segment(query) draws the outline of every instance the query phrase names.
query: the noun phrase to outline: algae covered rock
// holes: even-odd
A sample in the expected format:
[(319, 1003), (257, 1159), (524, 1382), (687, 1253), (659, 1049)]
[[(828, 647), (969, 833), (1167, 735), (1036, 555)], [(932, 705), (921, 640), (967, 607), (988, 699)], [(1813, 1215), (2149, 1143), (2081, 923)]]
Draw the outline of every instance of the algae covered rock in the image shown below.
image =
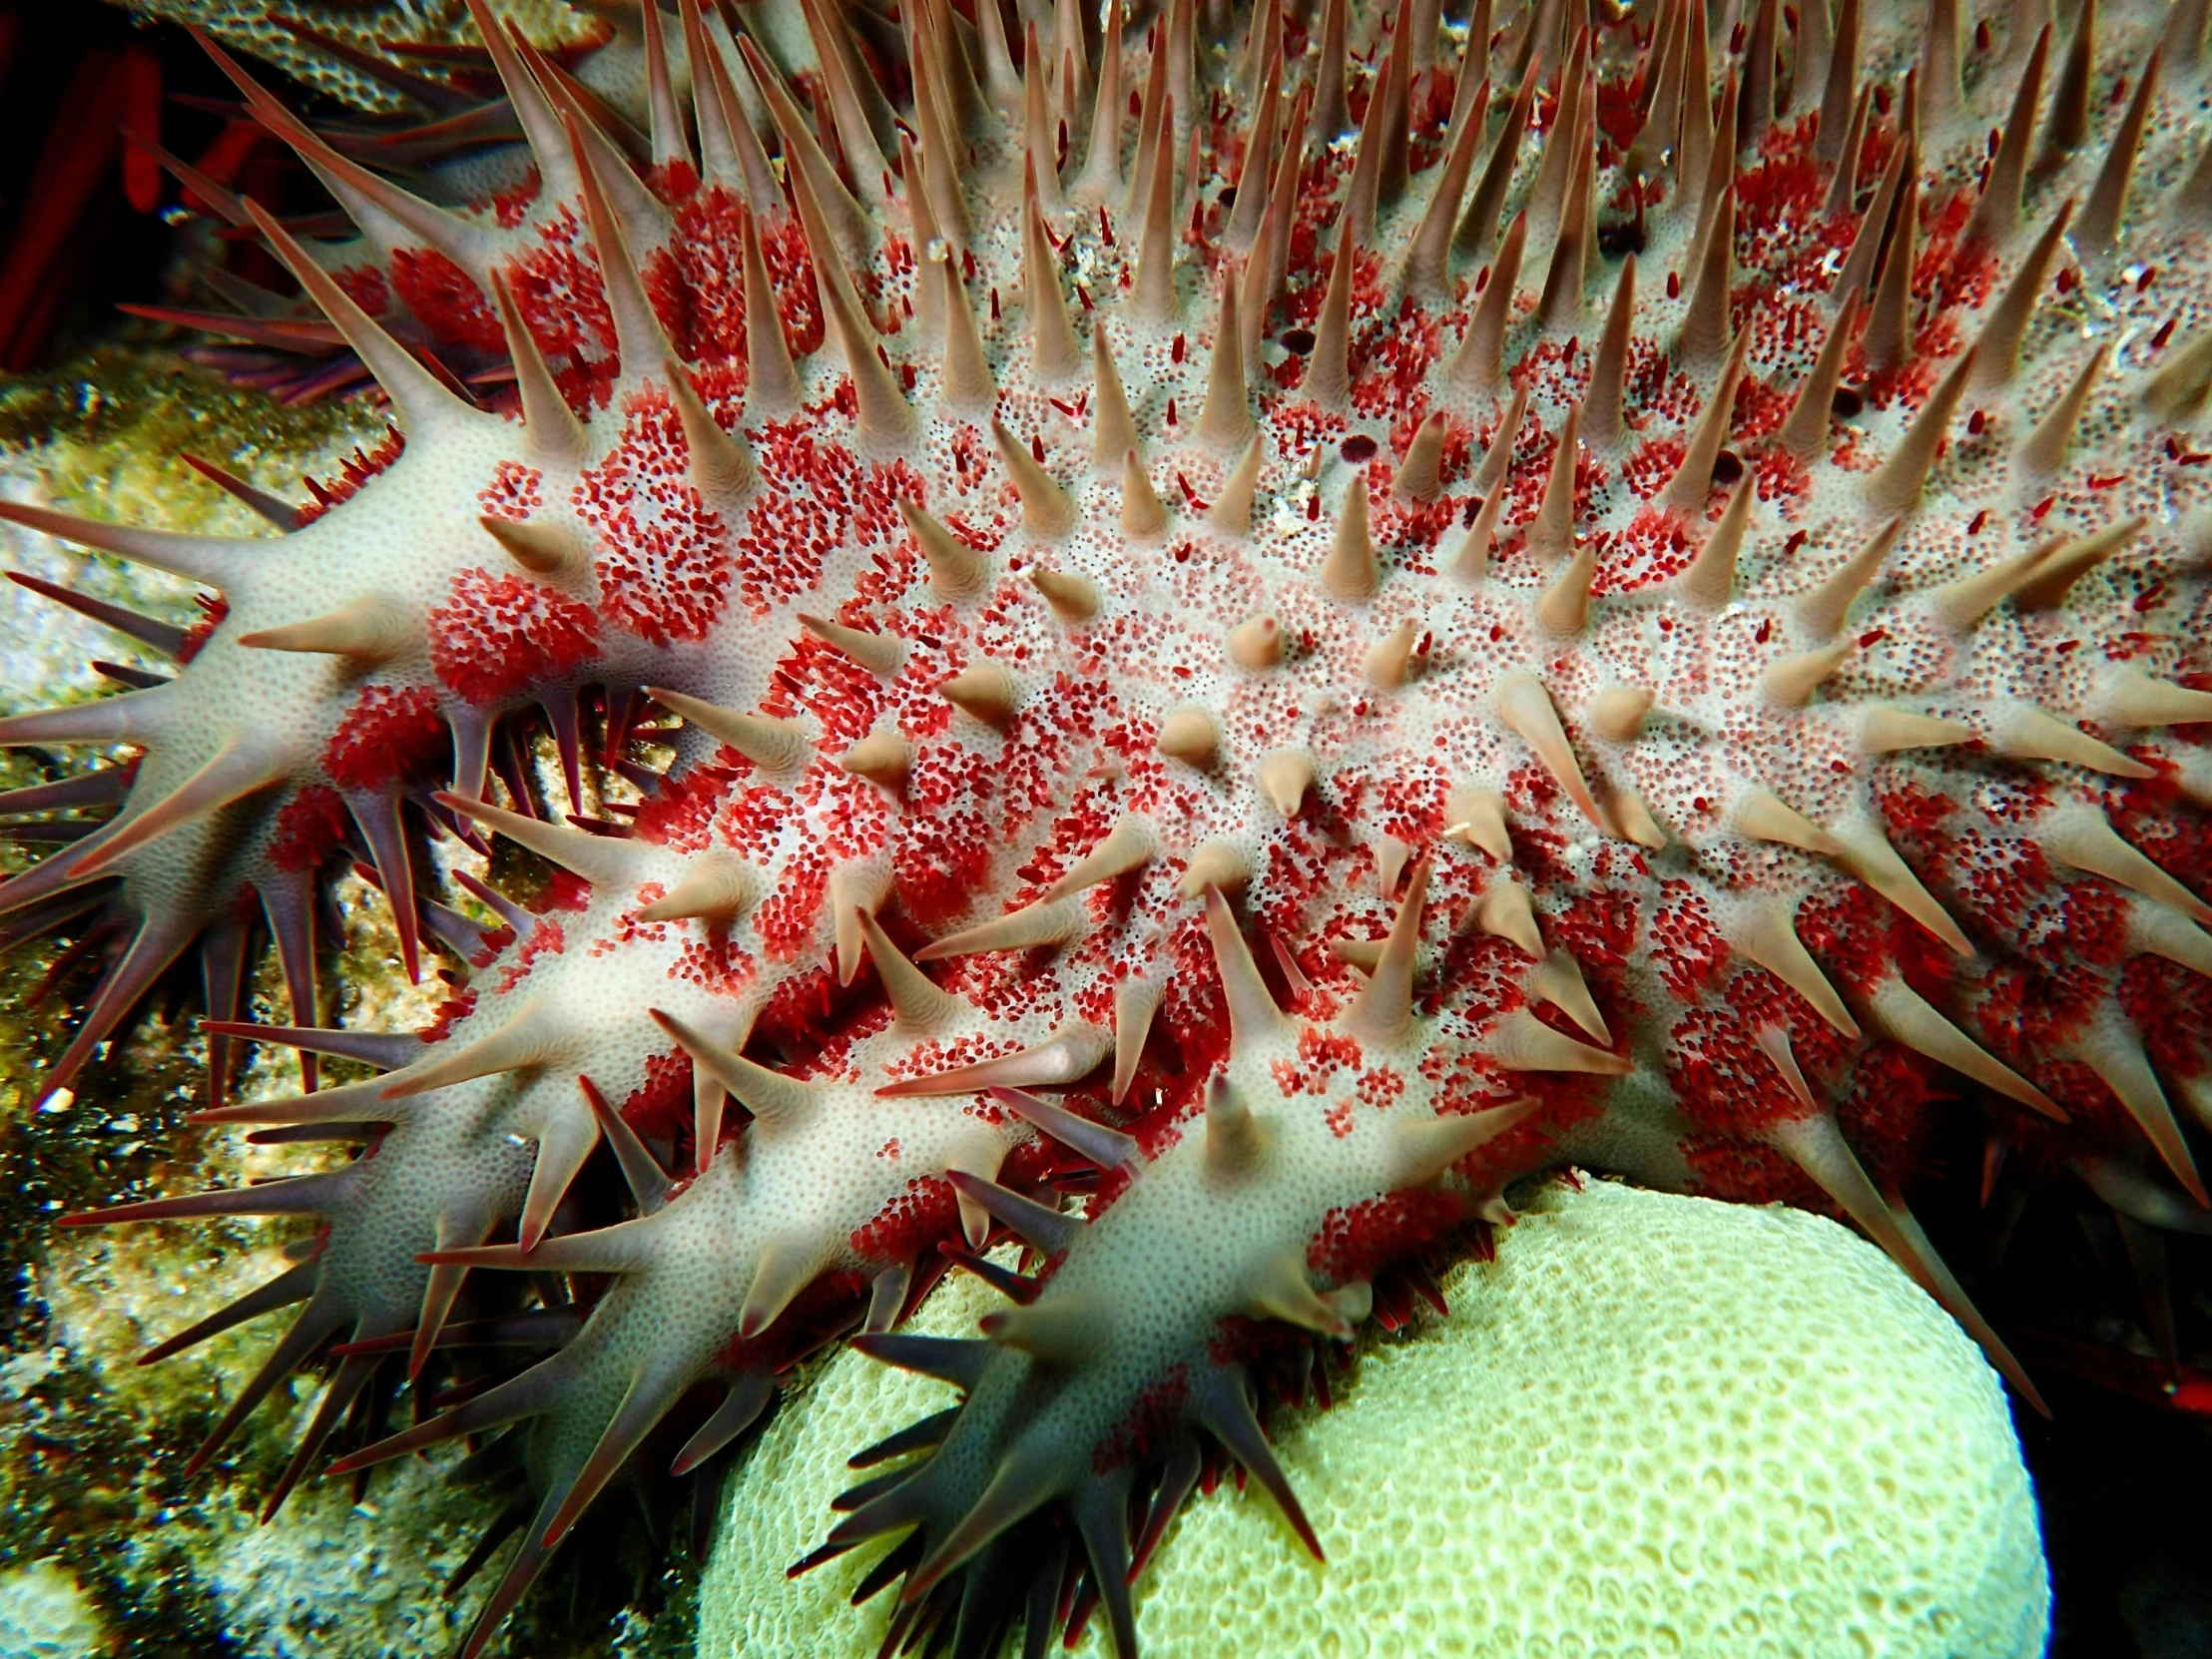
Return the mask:
[[(249, 1322), (160, 1367), (135, 1363), (151, 1346), (281, 1270), (281, 1223), (150, 1228), (127, 1234), (57, 1229), (55, 1219), (163, 1179), (239, 1182), (298, 1168), (315, 1155), (192, 1131), (205, 1045), (196, 1019), (154, 1001), (87, 1087), (34, 1107), (31, 1081), (68, 1038), (35, 991), (67, 951), (64, 942), (33, 940), (0, 964), (0, 1225), (21, 1289), (0, 1325), (0, 1649), (3, 1659), (75, 1659), (92, 1653), (434, 1656), (450, 1649), (461, 1613), (438, 1594), (482, 1522), (476, 1497), (443, 1487), (441, 1470), (417, 1464), (360, 1505), (345, 1482), (314, 1483), (266, 1525), (260, 1491), (287, 1458), (297, 1419), (311, 1408), (311, 1378), (280, 1384), (277, 1409), (255, 1421), (212, 1470), (189, 1473), (186, 1459), (221, 1411), (227, 1385), (267, 1351), (271, 1321)], [(158, 351), (118, 344), (53, 375), (0, 387), (0, 497), (247, 535), (258, 521), (181, 459), (195, 453), (292, 497), (385, 429), (380, 412), (345, 403), (286, 410)], [(95, 658), (141, 672), (175, 672), (161, 654), (13, 584), (0, 590), (0, 712), (99, 695)], [(7, 569), (185, 627), (201, 618), (192, 585), (8, 526), (0, 540)], [(400, 975), (385, 911), (342, 889), (345, 1017), (420, 1021), (426, 1006)], [(54, 752), (16, 749), (0, 756), (0, 787), (25, 788), (59, 776)], [(297, 1086), (290, 1057), (267, 1054), (240, 1081), (249, 1096)], [(283, 1005), (265, 970), (255, 1005), (265, 1019)], [(22, 847), (1, 853), (10, 872), (32, 861)]]

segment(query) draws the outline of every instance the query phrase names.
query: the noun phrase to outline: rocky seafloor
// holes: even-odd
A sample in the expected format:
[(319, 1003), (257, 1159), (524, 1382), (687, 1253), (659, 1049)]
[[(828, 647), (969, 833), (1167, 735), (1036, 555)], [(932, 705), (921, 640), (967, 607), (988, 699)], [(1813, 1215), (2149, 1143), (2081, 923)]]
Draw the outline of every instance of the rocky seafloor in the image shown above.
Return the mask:
[[(266, 1525), (259, 1495), (289, 1454), (297, 1410), (316, 1390), (310, 1373), (291, 1378), (209, 1476), (187, 1477), (182, 1466), (268, 1339), (252, 1323), (158, 1367), (135, 1363), (153, 1342), (270, 1276), (282, 1232), (255, 1222), (82, 1233), (54, 1229), (55, 1217), (101, 1203), (134, 1180), (227, 1183), (303, 1165), (297, 1149), (256, 1150), (238, 1137), (184, 1125), (205, 1080), (205, 1052), (191, 1016), (157, 1001), (83, 1091), (33, 1111), (24, 1081), (66, 1041), (66, 987), (41, 997), (41, 986), (68, 973), (67, 941), (39, 941), (0, 965), (0, 1233), (7, 1262), (24, 1264), (0, 1310), (0, 1657), (70, 1659), (97, 1654), (433, 1655), (447, 1653), (467, 1623), (468, 1605), (440, 1593), (482, 1526), (481, 1503), (422, 1461), (389, 1472), (362, 1502), (346, 1482), (310, 1483)], [(382, 414), (349, 402), (286, 409), (159, 349), (119, 343), (62, 368), (0, 388), (0, 497), (61, 502), (90, 513), (251, 534), (253, 516), (182, 464), (182, 451), (214, 458), (271, 490), (298, 493), (302, 475), (329, 476), (354, 446), (382, 434)], [(156, 667), (108, 630), (11, 585), (0, 593), (0, 711), (100, 694), (94, 660)], [(191, 586), (7, 526), (0, 529), (0, 566), (186, 624), (194, 619)], [(401, 974), (386, 911), (349, 886), (337, 895), (348, 926), (339, 991), (347, 1020), (403, 1026), (425, 1022), (436, 1000)], [(689, 1651), (688, 1593), (679, 1588), (668, 1620), (586, 1621), (567, 1651), (645, 1655)], [(273, 1053), (258, 1057), (241, 1084), (248, 1096), (296, 1091), (295, 1061)], [(0, 788), (55, 776), (55, 753), (0, 751)], [(266, 966), (256, 996), (264, 1017), (283, 1004)]]

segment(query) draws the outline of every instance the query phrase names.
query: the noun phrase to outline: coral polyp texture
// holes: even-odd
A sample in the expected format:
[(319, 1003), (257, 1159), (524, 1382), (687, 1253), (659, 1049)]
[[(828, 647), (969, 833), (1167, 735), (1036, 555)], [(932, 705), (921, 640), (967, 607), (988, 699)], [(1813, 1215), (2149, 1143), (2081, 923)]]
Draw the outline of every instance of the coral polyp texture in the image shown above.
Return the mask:
[[(1939, 1113), (1983, 1113), (1995, 1144), (2078, 1175), (2135, 1223), (2204, 1230), (2189, 1127), (2212, 1117), (2212, 860), (2200, 409), (2212, 376), (2212, 169), (2198, 159), (2206, 9), (2008, 9), (1558, 4), (1441, 22), (1433, 4), (1058, 9), (648, 7), (574, 73), (470, 0), (499, 99), (386, 137), (428, 172), (431, 201), (372, 169), (374, 134), (319, 134), (218, 51), (259, 120), (292, 145), (361, 234), (310, 242), (205, 180), (193, 188), (284, 260), (304, 297), (257, 296), (240, 329), (343, 341), (389, 397), (393, 432), (297, 508), (233, 481), (284, 534), (217, 540), (0, 504), (0, 515), (203, 584), (200, 627), (113, 620), (180, 664), (173, 680), (0, 724), (0, 741), (104, 748), (112, 763), (0, 801), (68, 844), (0, 888), (11, 940), (74, 926), (111, 957), (50, 1093), (188, 950), (204, 961), (212, 1072), (204, 1121), (361, 1147), (295, 1179), (126, 1204), (75, 1224), (254, 1214), (308, 1218), (282, 1277), (167, 1345), (289, 1305), (291, 1324), (222, 1418), (205, 1460), (288, 1372), (323, 1366), (320, 1397), (277, 1489), (468, 1435), (468, 1471), (513, 1483), (472, 1654), (611, 1486), (718, 1470), (797, 1365), (831, 1341), (958, 1384), (964, 1400), (875, 1446), (801, 1566), (864, 1546), (883, 1640), (980, 1655), (1098, 1624), (1133, 1656), (1132, 1577), (1195, 1484), (1235, 1465), (1319, 1552), (1260, 1414), (1371, 1317), (1405, 1324), (1439, 1254), (1478, 1248), (1526, 1179), (1572, 1165), (1661, 1189), (1848, 1217), (1951, 1313), (2030, 1403), (2034, 1386), (1935, 1253), (1906, 1200)], [(317, 890), (357, 865), (388, 895), (406, 968), (443, 952), (452, 994), (424, 1032), (322, 1028)], [(246, 1040), (362, 1062), (372, 1075), (284, 1099), (228, 1098)], [(898, 1329), (947, 1266), (1003, 1294), (972, 1339)], [(432, 876), (500, 840), (546, 861), (524, 897)], [(266, 932), (291, 997), (290, 1026), (240, 1024), (242, 968)], [(375, 1439), (380, 1396), (412, 1381), (418, 1420)], [(521, 147), (424, 161), (434, 128)]]
[[(1397, 1336), (1363, 1337), (1356, 1383), (1329, 1399), (1277, 1407), (1270, 1440), (1326, 1548), (1326, 1562), (1289, 1547), (1266, 1500), (1222, 1486), (1189, 1500), (1138, 1582), (1138, 1629), (1148, 1655), (1395, 1656), (1602, 1652), (2031, 1655), (2043, 1652), (2048, 1610), (2034, 1496), (2018, 1459), (2002, 1384), (1954, 1323), (1868, 1245), (1804, 1211), (1715, 1204), (1604, 1181), (1535, 1191), (1489, 1261), (1464, 1260), (1438, 1276), (1450, 1313)], [(877, 1630), (841, 1613), (865, 1559), (787, 1579), (821, 1508), (851, 1482), (847, 1452), (955, 1399), (943, 1382), (894, 1374), (846, 1353), (778, 1415), (731, 1483), (734, 1516), (700, 1590), (702, 1659), (859, 1659), (876, 1651)], [(985, 1286), (948, 1284), (915, 1320), (937, 1335), (963, 1335), (994, 1299)], [(1079, 1652), (1110, 1652), (1095, 1627)]]

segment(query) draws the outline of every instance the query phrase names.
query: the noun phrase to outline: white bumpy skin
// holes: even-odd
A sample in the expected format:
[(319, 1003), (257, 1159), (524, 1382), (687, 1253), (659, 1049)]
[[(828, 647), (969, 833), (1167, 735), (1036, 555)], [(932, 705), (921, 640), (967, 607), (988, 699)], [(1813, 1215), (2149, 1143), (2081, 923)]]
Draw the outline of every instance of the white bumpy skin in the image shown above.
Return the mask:
[[(0, 724), (0, 742), (131, 744), (140, 762), (0, 811), (120, 809), (0, 891), (15, 940), (87, 915), (128, 939), (47, 1088), (68, 1082), (171, 960), (201, 942), (216, 1041), (210, 1118), (367, 1143), (361, 1159), (294, 1184), (133, 1204), (86, 1220), (296, 1211), (328, 1224), (284, 1278), (178, 1339), (306, 1303), (239, 1411), (332, 1341), (344, 1352), (280, 1498), (393, 1349), (426, 1379), (474, 1265), (569, 1275), (524, 1322), (555, 1354), (337, 1466), (516, 1421), (527, 1528), (467, 1646), (480, 1650), (586, 1504), (722, 1387), (680, 1465), (711, 1469), (793, 1364), (837, 1332), (973, 1387), (929, 1461), (859, 1492), (829, 1548), (906, 1527), (867, 1582), (904, 1578), (897, 1621), (982, 1656), (1019, 1623), (1032, 1650), (1095, 1601), (1128, 1651), (1128, 1501), (1153, 1491), (1140, 1557), (1217, 1443), (1277, 1489), (1247, 1389), (1376, 1306), (1395, 1320), (1416, 1254), (1501, 1208), (1507, 1179), (1572, 1159), (1663, 1188), (1840, 1210), (1953, 1313), (2031, 1402), (2033, 1386), (1930, 1247), (1907, 1203), (1938, 1101), (1966, 1090), (1998, 1147), (2079, 1172), (2135, 1221), (2204, 1230), (2193, 1128), (2212, 1115), (2212, 882), (2201, 513), (2212, 198), (2186, 117), (2201, 103), (2202, 7), (2046, 30), (2038, 16), (1755, 6), (1734, 56), (1703, 0), (1582, 18), (1545, 4), (1439, 31), (1423, 7), (1219, 12), (1177, 0), (1147, 29), (916, 6), (899, 27), (812, 2), (747, 28), (692, 2), (641, 14), (642, 101), (625, 120), (472, 5), (537, 183), (463, 208), (432, 207), (327, 145), (227, 59), (224, 67), (361, 226), (359, 240), (303, 248), (254, 203), (219, 204), (265, 237), (388, 396), (399, 434), (276, 541), (205, 541), (0, 504), (0, 514), (203, 581), (223, 601), (168, 686)], [(423, 1036), (317, 1029), (312, 895), (349, 854), (377, 872), (410, 964), (427, 936), (469, 970)], [(417, 893), (422, 837), (500, 835), (557, 866), (533, 910), (478, 887), (499, 928)], [(380, 1077), (279, 1102), (226, 1105), (227, 1046), (252, 1035), (370, 1062)], [(917, 1348), (888, 1329), (949, 1261), (1015, 1297), (977, 1348)], [(292, 1027), (237, 1023), (246, 920), (260, 903), (286, 966)], [(455, 392), (445, 362), (510, 364), (497, 414)], [(1034, 1281), (980, 1261), (1002, 1224), (1046, 1251)], [(533, 719), (567, 777), (565, 814), (525, 774)], [(629, 1182), (625, 1220), (582, 1178), (603, 1142)]]

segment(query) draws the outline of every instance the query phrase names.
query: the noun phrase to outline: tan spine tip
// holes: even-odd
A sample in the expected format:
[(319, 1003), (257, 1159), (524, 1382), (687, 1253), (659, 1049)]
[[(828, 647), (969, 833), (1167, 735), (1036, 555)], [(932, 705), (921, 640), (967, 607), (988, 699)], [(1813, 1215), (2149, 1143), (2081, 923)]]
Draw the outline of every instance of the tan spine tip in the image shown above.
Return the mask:
[(590, 565), (590, 551), (579, 531), (544, 520), (518, 521), (486, 515), (479, 517), (479, 525), (517, 565), (537, 576), (560, 578), (579, 573)]
[(1274, 616), (1263, 615), (1250, 618), (1234, 627), (1229, 633), (1227, 647), (1231, 659), (1243, 668), (1256, 671), (1272, 668), (1280, 664), (1284, 654), (1283, 630)]
[(1612, 794), (1609, 804), (1617, 829), (1624, 837), (1647, 850), (1659, 850), (1667, 844), (1668, 837), (1651, 813), (1643, 798), (1633, 788), (1621, 787)]
[(1581, 634), (1588, 625), (1597, 561), (1595, 544), (1585, 544), (1575, 550), (1573, 556), (1537, 600), (1533, 610), (1542, 630), (1556, 637), (1569, 638)]
[(866, 632), (832, 620), (800, 612), (797, 619), (807, 632), (877, 676), (887, 678), (896, 674), (906, 657), (906, 644), (896, 636)]
[(1103, 607), (1103, 598), (1097, 586), (1086, 578), (1038, 566), (1031, 571), (1031, 581), (1061, 623), (1072, 628), (1094, 619)]
[(1012, 479), (1023, 506), (1023, 531), (1033, 539), (1052, 540), (1065, 535), (1077, 522), (1074, 502), (1024, 444), (1015, 439), (1002, 423), (994, 418), (990, 425), (1001, 457)]
[(863, 737), (848, 748), (839, 764), (847, 773), (862, 777), (886, 789), (896, 789), (903, 783), (911, 763), (911, 747), (905, 740), (893, 731), (878, 730)]
[(1859, 727), (1861, 749), (1870, 754), (1884, 754), (1924, 748), (1948, 747), (1973, 740), (1973, 729), (1962, 722), (1878, 704), (1861, 715)]
[(1250, 853), (1237, 843), (1226, 839), (1212, 839), (1193, 850), (1184, 875), (1176, 886), (1179, 896), (1188, 900), (1201, 896), (1209, 887), (1225, 891), (1241, 887), (1251, 879), (1255, 869)]
[(1107, 326), (1102, 318), (1093, 328), (1093, 357), (1095, 374), (1093, 432), (1093, 470), (1110, 476), (1123, 468), (1127, 454), (1138, 451), (1138, 435), (1112, 351)]
[(1645, 719), (1656, 702), (1653, 692), (1644, 688), (1616, 684), (1600, 691), (1590, 705), (1589, 724), (1601, 737), (1616, 743), (1631, 742), (1640, 735)]
[(1448, 426), (1447, 418), (1441, 410), (1430, 414), (1418, 427), (1400, 463), (1392, 484), (1392, 494), (1400, 498), (1423, 502), (1434, 501), (1441, 489), (1441, 463)]
[(1236, 272), (1224, 268), (1220, 313), (1209, 373), (1208, 386), (1197, 430), (1199, 440), (1223, 452), (1241, 451), (1257, 427), (1251, 414), (1239, 316)]
[(979, 722), (1002, 730), (1010, 726), (1019, 703), (1018, 687), (1010, 673), (996, 663), (982, 661), (939, 684), (939, 693), (950, 703)]
[(1527, 528), (1528, 546), (1540, 558), (1549, 561), (1567, 557), (1574, 550), (1574, 523), (1581, 405), (1571, 404), (1563, 421), (1537, 513)]
[(1219, 747), (1219, 729), (1210, 711), (1196, 707), (1185, 707), (1171, 713), (1161, 727), (1156, 746), (1162, 755), (1200, 769), (1208, 768), (1215, 762)]
[(1611, 829), (1590, 792), (1547, 689), (1533, 674), (1513, 673), (1500, 682), (1492, 697), (1498, 720), (1522, 739), (1591, 825), (1602, 832), (1611, 833)]
[(1825, 830), (1820, 829), (1763, 787), (1753, 786), (1740, 791), (1734, 802), (1731, 815), (1736, 832), (1749, 839), (1790, 845), (1812, 853), (1831, 856), (1843, 853), (1844, 845)]
[(1484, 785), (1462, 785), (1452, 791), (1445, 802), (1446, 834), (1479, 848), (1501, 863), (1511, 862), (1512, 848), (1504, 815), (1505, 805), (1501, 792)]
[(991, 589), (991, 570), (988, 558), (910, 500), (900, 496), (897, 509), (928, 565), (931, 588), (945, 599), (971, 601), (985, 596)]
[(1857, 649), (1857, 639), (1846, 639), (1828, 646), (1777, 660), (1761, 672), (1762, 691), (1769, 702), (1779, 707), (1794, 708), (1807, 706), (1819, 687), (1835, 674)]
[(814, 757), (816, 747), (804, 728), (794, 722), (748, 714), (665, 688), (646, 687), (646, 694), (671, 712), (768, 772), (789, 775), (804, 771)]
[(1210, 526), (1225, 535), (1241, 537), (1251, 532), (1265, 438), (1263, 433), (1256, 429), (1205, 518)]
[(1381, 691), (1400, 690), (1411, 677), (1418, 630), (1415, 623), (1407, 620), (1370, 649), (1364, 664), (1365, 675), (1370, 685)]
[(1270, 752), (1263, 758), (1259, 772), (1259, 780), (1263, 794), (1285, 819), (1297, 816), (1315, 777), (1312, 759), (1302, 751), (1280, 747)]
[(1873, 475), (1866, 487), (1866, 500), (1877, 516), (1907, 515), (1916, 507), (1948, 426), (1973, 371), (1977, 347), (1969, 346), (1958, 358), (1914, 419), (1894, 455)]
[(1124, 457), (1120, 522), (1124, 535), (1133, 540), (1148, 541), (1160, 535), (1168, 523), (1167, 510), (1152, 485), (1146, 469), (1133, 448)]
[(1528, 891), (1508, 875), (1501, 873), (1491, 879), (1482, 890), (1474, 912), (1474, 925), (1485, 934), (1506, 939), (1533, 959), (1545, 955), (1545, 946)]
[(1321, 571), (1321, 584), (1330, 595), (1348, 604), (1363, 603), (1373, 598), (1380, 589), (1381, 576), (1369, 527), (1369, 491), (1365, 474), (1356, 475), (1349, 489), (1330, 552)]
[(698, 856), (667, 895), (637, 910), (638, 920), (652, 922), (689, 918), (701, 918), (727, 922), (745, 913), (758, 898), (758, 878), (745, 862), (729, 852), (713, 851)]
[(709, 503), (736, 501), (751, 492), (759, 475), (750, 449), (741, 433), (725, 430), (705, 404), (680, 361), (671, 355), (662, 363), (686, 439), (692, 482)]
[(388, 661), (407, 652), (417, 634), (397, 605), (374, 597), (363, 597), (325, 615), (242, 635), (237, 642), (243, 647), (292, 653), (333, 655), (365, 667)]

